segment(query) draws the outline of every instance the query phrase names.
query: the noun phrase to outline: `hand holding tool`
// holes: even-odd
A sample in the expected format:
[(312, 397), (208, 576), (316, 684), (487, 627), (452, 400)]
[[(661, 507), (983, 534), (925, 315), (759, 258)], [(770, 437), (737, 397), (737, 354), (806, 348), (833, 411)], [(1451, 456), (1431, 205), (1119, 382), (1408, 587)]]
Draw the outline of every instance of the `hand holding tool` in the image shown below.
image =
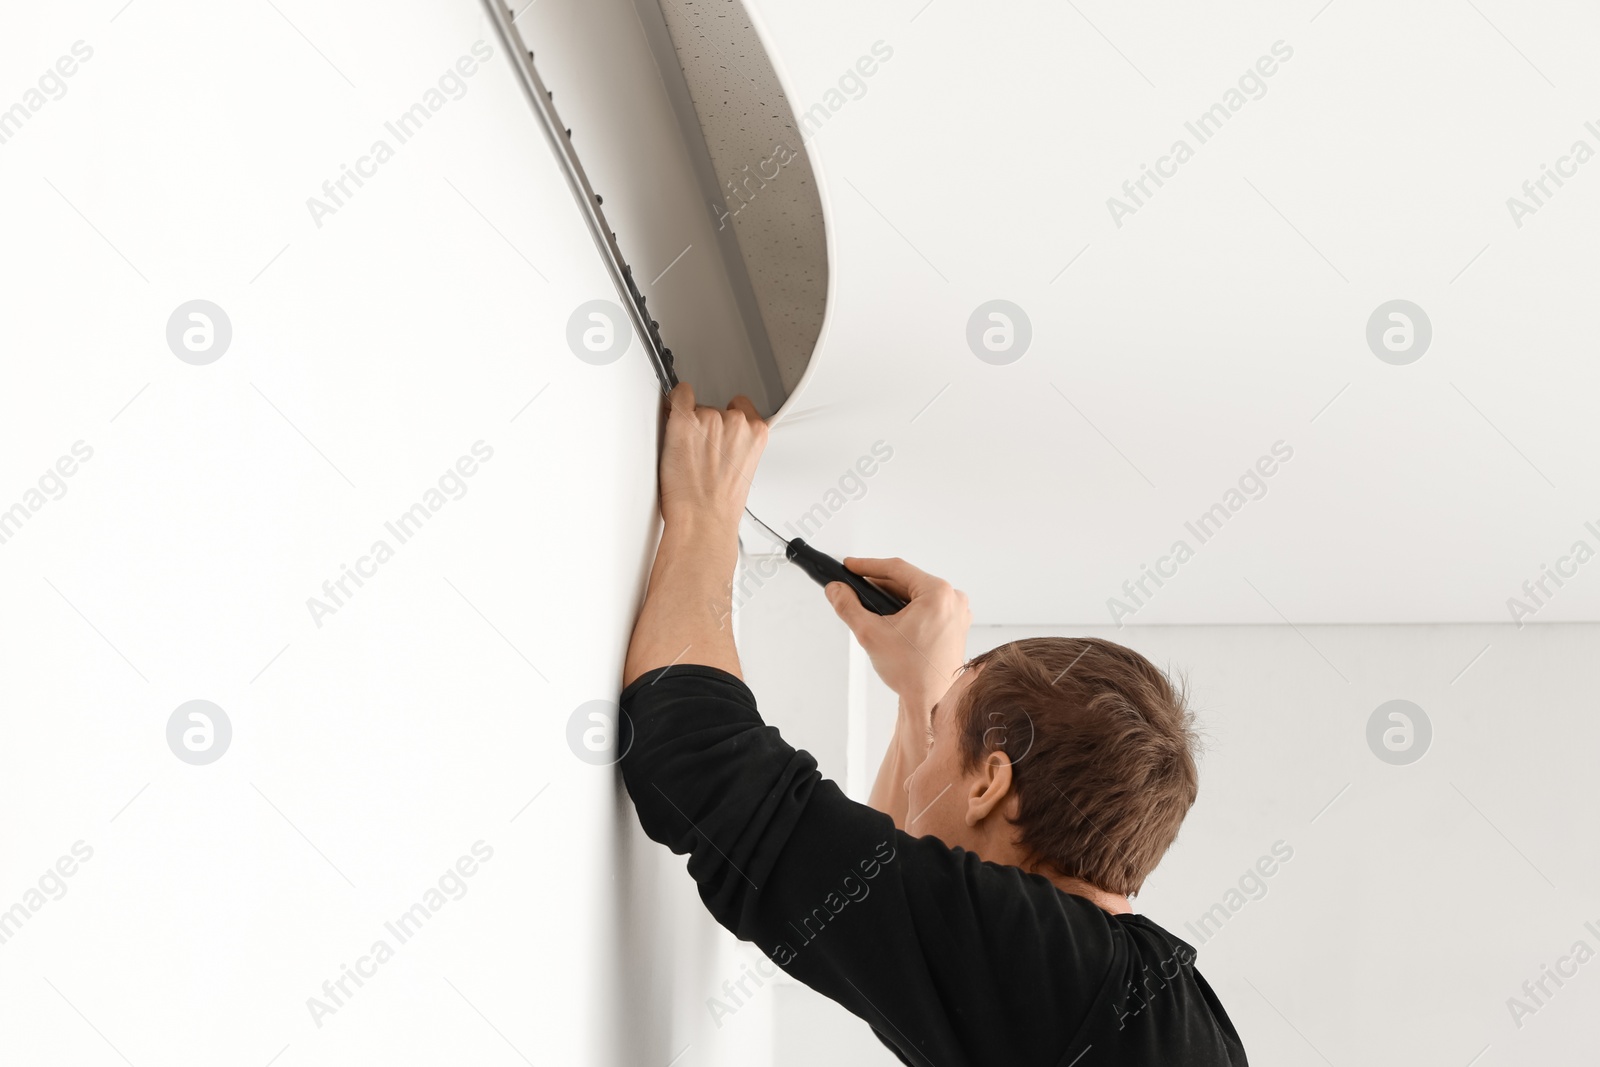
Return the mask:
[(881, 616), (892, 615), (907, 606), (906, 602), (846, 568), (841, 562), (809, 545), (801, 538), (786, 539), (774, 531), (746, 508), (746, 513), (772, 537), (785, 545), (786, 557), (797, 564), (804, 572), (820, 585), (825, 587), (832, 582), (843, 582), (851, 587), (864, 607)]

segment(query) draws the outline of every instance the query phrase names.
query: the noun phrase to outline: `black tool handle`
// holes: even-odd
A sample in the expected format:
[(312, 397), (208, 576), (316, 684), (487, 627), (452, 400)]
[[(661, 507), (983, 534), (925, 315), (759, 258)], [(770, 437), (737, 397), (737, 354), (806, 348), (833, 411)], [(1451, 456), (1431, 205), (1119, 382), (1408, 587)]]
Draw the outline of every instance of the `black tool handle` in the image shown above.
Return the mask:
[(809, 546), (799, 537), (787, 542), (786, 555), (820, 585), (825, 586), (833, 582), (844, 582), (854, 590), (863, 606), (879, 615), (892, 615), (907, 606), (906, 602), (873, 584), (867, 579), (847, 569), (841, 562)]

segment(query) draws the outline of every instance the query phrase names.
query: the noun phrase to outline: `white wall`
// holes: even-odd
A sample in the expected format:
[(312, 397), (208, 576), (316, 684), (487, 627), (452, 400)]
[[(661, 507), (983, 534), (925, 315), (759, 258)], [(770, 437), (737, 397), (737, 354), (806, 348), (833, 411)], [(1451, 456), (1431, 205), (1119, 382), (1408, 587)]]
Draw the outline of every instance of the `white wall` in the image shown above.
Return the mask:
[[(80, 39), (94, 53), (0, 150), (0, 192), (9, 208), (0, 264), (5, 340), (0, 375), (0, 509), (12, 506), (80, 439), (94, 455), (0, 547), (0, 700), (7, 738), (0, 750), (0, 910), (21, 903), (27, 916), (0, 944), (0, 1062), (85, 1064), (628, 1063), (618, 993), (676, 944), (669, 924), (630, 928), (655, 884), (682, 896), (644, 851), (613, 767), (585, 764), (568, 745), (568, 718), (585, 701), (613, 698), (653, 536), (657, 391), (638, 349), (607, 367), (581, 363), (565, 345), (567, 317), (583, 300), (612, 295), (558, 171), (497, 56), (318, 227), (306, 201), (358, 159), (478, 41), (495, 42), (478, 5), (115, 3), (11, 5), (0, 19), (0, 101), (9, 106)], [(168, 717), (193, 698), (216, 702), (232, 723), (231, 745), (214, 764), (191, 766), (168, 749)], [(209, 366), (182, 362), (167, 345), (168, 316), (195, 297), (220, 305), (232, 323), (231, 345)], [(417, 501), (480, 439), (494, 453), (404, 546), (383, 526)], [(481, 839), (494, 854), (404, 945), (385, 929)], [(384, 537), (396, 553), (318, 627), (306, 603)], [(306, 1003), (383, 938), (395, 951), (319, 1028)], [(62, 855), (73, 871), (62, 897), (50, 871)]]

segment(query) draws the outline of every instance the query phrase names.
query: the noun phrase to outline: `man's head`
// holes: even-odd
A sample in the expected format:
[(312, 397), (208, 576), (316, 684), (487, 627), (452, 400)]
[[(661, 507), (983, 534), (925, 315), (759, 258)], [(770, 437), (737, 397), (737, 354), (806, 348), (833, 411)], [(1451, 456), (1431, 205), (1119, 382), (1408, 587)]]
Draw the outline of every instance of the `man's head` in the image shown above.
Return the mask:
[(1089, 638), (1031, 638), (1001, 646), (972, 659), (935, 707), (927, 758), (907, 780), (909, 833), (934, 835), (988, 859), (1059, 873), (1118, 896), (1134, 894), (1167, 851), (1197, 794), (1196, 737), (1183, 694), (1146, 658), (1120, 644)]

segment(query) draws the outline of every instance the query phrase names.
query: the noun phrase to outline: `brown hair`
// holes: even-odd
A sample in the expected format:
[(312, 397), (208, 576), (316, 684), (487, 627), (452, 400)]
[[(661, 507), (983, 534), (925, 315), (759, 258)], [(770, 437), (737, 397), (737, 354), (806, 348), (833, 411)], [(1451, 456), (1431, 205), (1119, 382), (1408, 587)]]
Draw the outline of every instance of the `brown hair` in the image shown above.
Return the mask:
[(1142, 655), (1116, 643), (1092, 638), (1032, 638), (1007, 643), (969, 660), (967, 668), (982, 667), (968, 687), (963, 708), (958, 710), (963, 770), (974, 769), (990, 751), (1004, 751), (1012, 762), (1022, 846), (1034, 859), (1110, 893), (1135, 894), (1176, 838), (1182, 821), (1198, 794), (1197, 736), (1184, 693)]

